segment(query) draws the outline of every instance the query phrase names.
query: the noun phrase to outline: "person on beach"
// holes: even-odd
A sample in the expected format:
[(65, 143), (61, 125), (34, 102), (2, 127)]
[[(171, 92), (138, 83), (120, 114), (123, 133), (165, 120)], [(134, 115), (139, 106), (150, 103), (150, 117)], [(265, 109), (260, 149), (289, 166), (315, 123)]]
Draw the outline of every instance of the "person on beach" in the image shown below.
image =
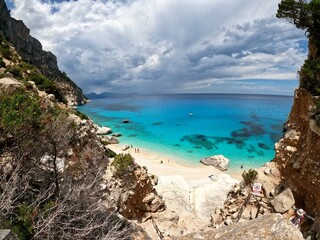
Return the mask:
[(305, 213), (303, 209), (298, 209), (297, 211), (296, 209), (296, 214), (291, 220), (291, 221), (297, 228), (301, 228), (300, 227), (304, 219), (304, 217)]

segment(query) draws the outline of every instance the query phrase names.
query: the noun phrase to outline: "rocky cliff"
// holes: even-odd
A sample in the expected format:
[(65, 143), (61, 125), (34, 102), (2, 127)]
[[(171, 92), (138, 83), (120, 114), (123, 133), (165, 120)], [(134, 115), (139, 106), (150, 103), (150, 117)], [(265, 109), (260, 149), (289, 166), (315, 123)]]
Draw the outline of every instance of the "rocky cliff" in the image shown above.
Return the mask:
[(285, 127), (285, 135), (276, 145), (276, 156), (274, 161), (278, 164), (280, 170), (284, 181), (290, 186), (295, 196), (297, 206), (303, 208), (310, 214), (316, 216), (316, 226), (319, 233), (320, 229), (320, 187), (320, 129), (316, 124), (314, 119), (312, 119), (312, 115), (317, 97), (312, 95), (303, 89), (300, 88), (296, 90), (292, 109)]
[(7, 39), (15, 46), (16, 50), (25, 62), (35, 65), (41, 72), (44, 75), (50, 79), (59, 82), (69, 102), (80, 104), (84, 103), (86, 98), (83, 94), (81, 89), (69, 78), (63, 73), (58, 68), (56, 56), (49, 52), (43, 50), (41, 43), (30, 35), (30, 31), (21, 20), (17, 20), (11, 17), (4, 0), (0, 0), (0, 30)]

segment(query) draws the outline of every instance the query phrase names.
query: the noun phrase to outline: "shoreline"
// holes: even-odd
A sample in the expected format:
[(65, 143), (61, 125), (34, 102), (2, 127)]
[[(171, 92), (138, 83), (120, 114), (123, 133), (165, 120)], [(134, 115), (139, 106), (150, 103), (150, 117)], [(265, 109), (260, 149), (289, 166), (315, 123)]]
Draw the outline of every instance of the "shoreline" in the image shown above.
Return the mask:
[(134, 158), (136, 163), (142, 166), (146, 166), (149, 173), (154, 174), (158, 176), (168, 176), (179, 175), (183, 177), (189, 181), (194, 180), (198, 180), (209, 179), (208, 176), (212, 175), (216, 175), (216, 176), (225, 174), (231, 177), (240, 181), (243, 179), (241, 175), (243, 171), (228, 170), (224, 172), (219, 170), (212, 166), (206, 166), (199, 162), (199, 165), (191, 164), (182, 164), (179, 159), (172, 156), (166, 155), (149, 149), (139, 148), (139, 152), (135, 152), (137, 145), (124, 151), (121, 149), (122, 145), (120, 144), (109, 144), (108, 148), (118, 154), (121, 153), (130, 153)]

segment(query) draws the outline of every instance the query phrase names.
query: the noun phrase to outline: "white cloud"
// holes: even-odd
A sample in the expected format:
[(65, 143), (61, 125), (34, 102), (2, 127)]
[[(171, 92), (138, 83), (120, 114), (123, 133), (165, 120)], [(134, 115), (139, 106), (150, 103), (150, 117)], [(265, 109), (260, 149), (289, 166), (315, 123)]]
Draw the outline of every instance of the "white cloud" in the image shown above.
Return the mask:
[(16, 19), (22, 19), (31, 30), (31, 34), (40, 40), (46, 50), (50, 50), (58, 57), (60, 68), (64, 71), (87, 92), (117, 91), (147, 91), (160, 92), (209, 90), (215, 86), (213, 79), (223, 81), (242, 79), (295, 79), (297, 70), (305, 57), (305, 51), (299, 47), (298, 42), (305, 38), (303, 33), (281, 20), (274, 18), (279, 0), (266, 1), (262, 0), (251, 1), (247, 0), (146, 0), (108, 1), (104, 0), (52, 1), (30, 0), (14, 0), (15, 7), (11, 12)]

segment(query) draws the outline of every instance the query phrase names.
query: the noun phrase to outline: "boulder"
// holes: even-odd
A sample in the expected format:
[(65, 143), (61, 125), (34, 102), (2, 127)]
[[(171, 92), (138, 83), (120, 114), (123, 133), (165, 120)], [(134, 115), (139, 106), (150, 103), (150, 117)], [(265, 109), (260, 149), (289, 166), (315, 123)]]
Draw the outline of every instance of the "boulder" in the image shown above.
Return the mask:
[(320, 127), (318, 126), (317, 125), (315, 120), (311, 119), (309, 123), (310, 127), (313, 132), (319, 136), (320, 136)]
[(279, 213), (283, 213), (287, 211), (295, 204), (295, 200), (291, 191), (288, 187), (286, 190), (275, 196), (273, 200), (271, 200), (271, 203), (274, 208), (275, 211)]
[(213, 156), (204, 158), (199, 161), (206, 165), (211, 165), (222, 171), (226, 171), (228, 168), (229, 163), (229, 159), (225, 157), (222, 155), (215, 155)]
[(117, 138), (113, 136), (107, 138), (107, 142), (110, 144), (118, 144), (119, 142)]
[(198, 232), (185, 235), (177, 238), (179, 240), (184, 240), (217, 239), (221, 240), (240, 239), (255, 240), (253, 239), (275, 240), (273, 239), (290, 240), (302, 240), (304, 239), (301, 232), (289, 221), (287, 220), (279, 214), (271, 214), (249, 221), (235, 223), (230, 226), (224, 226), (220, 228), (204, 232)]
[(16, 80), (12, 78), (5, 77), (0, 79), (0, 93), (5, 93), (10, 94), (14, 92), (19, 88), (24, 88), (23, 84)]
[(112, 129), (107, 127), (99, 127), (96, 133), (98, 135), (104, 135), (112, 133)]
[(130, 145), (126, 144), (122, 146), (122, 150), (124, 151), (130, 148)]

